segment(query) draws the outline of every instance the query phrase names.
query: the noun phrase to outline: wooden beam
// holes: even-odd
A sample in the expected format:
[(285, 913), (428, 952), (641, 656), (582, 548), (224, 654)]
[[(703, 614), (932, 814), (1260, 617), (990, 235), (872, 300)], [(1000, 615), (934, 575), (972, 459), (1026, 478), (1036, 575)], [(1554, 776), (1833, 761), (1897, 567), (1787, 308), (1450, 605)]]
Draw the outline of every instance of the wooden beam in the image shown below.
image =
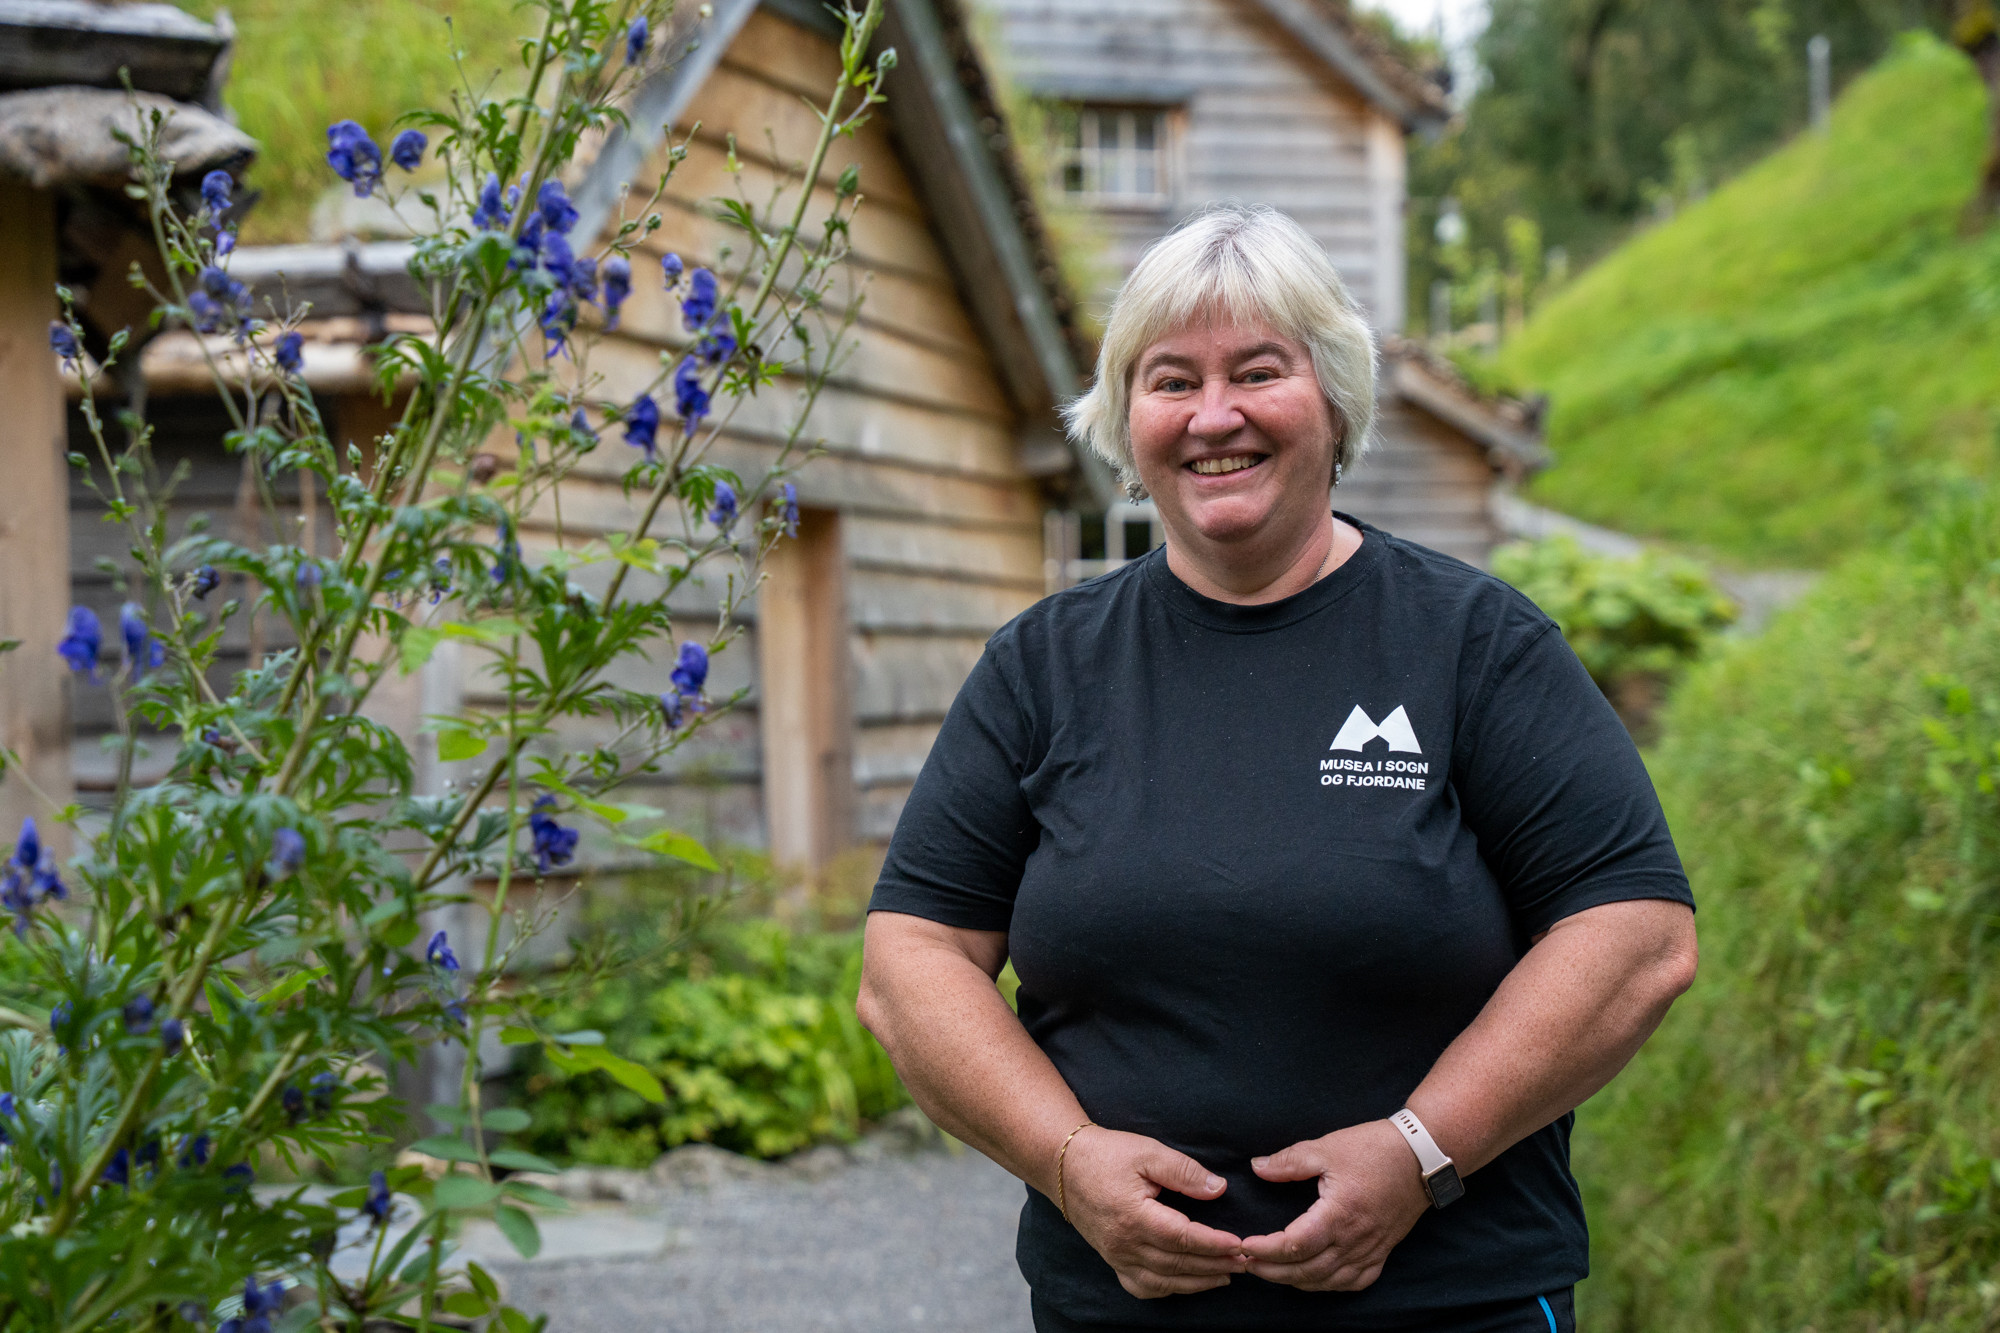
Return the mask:
[(849, 679), (849, 637), (844, 593), (841, 518), (837, 510), (801, 510), (798, 537), (779, 543), (766, 563), (767, 582), (759, 594), (757, 641), (760, 679), (758, 709), (764, 765), (764, 799), (769, 851), (775, 865), (817, 873), (854, 840), (852, 706)]
[(23, 777), (59, 806), (72, 800), (66, 668), (56, 652), (69, 607), (69, 509), (65, 404), (58, 364), (48, 342), (50, 321), (57, 315), (55, 202), (49, 194), (24, 188), (7, 191), (0, 206), (0, 422), (0, 474), (7, 477), (7, 499), (0, 507), (0, 640), (20, 640), (16, 651), (0, 653), (0, 742), (21, 757), (24, 773), (0, 775), (0, 843), (12, 842), (24, 817), (33, 813), (59, 852), (65, 840)]

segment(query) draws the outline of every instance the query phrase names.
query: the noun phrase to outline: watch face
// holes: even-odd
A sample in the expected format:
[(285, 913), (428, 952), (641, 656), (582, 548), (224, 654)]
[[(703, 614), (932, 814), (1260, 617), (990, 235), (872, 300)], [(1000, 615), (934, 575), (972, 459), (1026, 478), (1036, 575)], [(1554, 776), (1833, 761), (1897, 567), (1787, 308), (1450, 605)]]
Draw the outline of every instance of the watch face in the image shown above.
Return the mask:
[(1459, 1200), (1465, 1194), (1465, 1188), (1453, 1165), (1445, 1165), (1423, 1178), (1434, 1208), (1443, 1208)]

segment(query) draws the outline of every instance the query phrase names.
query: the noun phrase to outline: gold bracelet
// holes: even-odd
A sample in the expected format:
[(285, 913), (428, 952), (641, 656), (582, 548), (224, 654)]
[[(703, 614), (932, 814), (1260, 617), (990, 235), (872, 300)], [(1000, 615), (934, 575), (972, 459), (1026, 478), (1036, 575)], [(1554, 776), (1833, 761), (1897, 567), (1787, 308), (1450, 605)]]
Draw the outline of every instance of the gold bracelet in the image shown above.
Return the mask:
[(1058, 1195), (1057, 1200), (1059, 1212), (1068, 1223), (1065, 1193), (1064, 1166), (1067, 1152), (1072, 1141), (1084, 1128), (1094, 1127), (1094, 1122), (1086, 1120), (1070, 1132), (1058, 1152), (1057, 1175)]

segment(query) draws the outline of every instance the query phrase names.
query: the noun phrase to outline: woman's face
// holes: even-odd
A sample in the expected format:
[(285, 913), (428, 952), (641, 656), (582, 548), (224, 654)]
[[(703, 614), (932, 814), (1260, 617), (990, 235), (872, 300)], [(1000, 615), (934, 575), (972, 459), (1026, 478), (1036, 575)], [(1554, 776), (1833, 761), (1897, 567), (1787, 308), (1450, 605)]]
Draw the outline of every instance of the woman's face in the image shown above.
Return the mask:
[(1326, 517), (1336, 423), (1304, 345), (1261, 324), (1193, 326), (1154, 342), (1137, 360), (1131, 392), (1130, 427), (1136, 469), (1172, 538), (1205, 545), (1218, 555), (1300, 537)]

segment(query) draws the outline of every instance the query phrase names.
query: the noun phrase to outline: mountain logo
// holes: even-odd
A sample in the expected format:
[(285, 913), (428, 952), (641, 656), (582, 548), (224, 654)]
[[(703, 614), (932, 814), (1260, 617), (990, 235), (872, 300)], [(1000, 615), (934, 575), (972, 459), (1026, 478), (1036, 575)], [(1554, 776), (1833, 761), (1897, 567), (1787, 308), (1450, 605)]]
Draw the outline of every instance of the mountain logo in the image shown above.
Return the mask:
[(1378, 738), (1387, 741), (1389, 751), (1418, 754), (1422, 751), (1404, 707), (1399, 705), (1377, 725), (1360, 705), (1355, 705), (1330, 746), (1330, 750), (1362, 751), (1369, 742)]

